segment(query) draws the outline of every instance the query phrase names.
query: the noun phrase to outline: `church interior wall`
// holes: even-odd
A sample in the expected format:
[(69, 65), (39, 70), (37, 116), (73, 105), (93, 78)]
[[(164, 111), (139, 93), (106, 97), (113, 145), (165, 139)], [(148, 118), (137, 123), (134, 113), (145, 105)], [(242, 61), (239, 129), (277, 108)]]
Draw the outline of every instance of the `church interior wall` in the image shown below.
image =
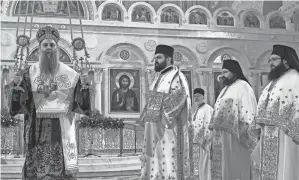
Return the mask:
[[(222, 60), (228, 56), (239, 61), (255, 92), (258, 97), (266, 83), (266, 77), (268, 70), (267, 61), (273, 45), (278, 43), (288, 45), (298, 49), (299, 34), (295, 24), (290, 22), (292, 17), (285, 7), (293, 6), (293, 11), (299, 4), (282, 4), (279, 12), (274, 4), (271, 11), (263, 12), (260, 4), (253, 5), (221, 2), (212, 9), (213, 4), (202, 3), (185, 5), (169, 2), (160, 4), (141, 2), (131, 3), (118, 1), (112, 2), (108, 1), (102, 2), (97, 1), (90, 3), (80, 0), (86, 19), (82, 20), (84, 35), (91, 63), (95, 73), (96, 106), (103, 114), (120, 118), (121, 114), (109, 114), (108, 105), (109, 97), (109, 68), (140, 69), (141, 96), (140, 101), (142, 110), (146, 100), (146, 92), (149, 86), (153, 72), (153, 58), (155, 46), (159, 44), (167, 44), (175, 47), (175, 64), (179, 65), (182, 70), (190, 71), (192, 88), (201, 87), (207, 91), (206, 101), (213, 106), (215, 99), (215, 77), (221, 70), (221, 64)], [(14, 54), (16, 49), (15, 38), (17, 17), (14, 13), (15, 3), (1, 3), (2, 12), (1, 29), (3, 35), (1, 41), (1, 57), (2, 65), (12, 65), (14, 61)], [(50, 19), (42, 16), (36, 16), (32, 25), (32, 35), (30, 47), (30, 53), (39, 45), (34, 37), (39, 27), (50, 24), (58, 28), (62, 37), (59, 45), (71, 60), (73, 52), (71, 44), (70, 26), (66, 17), (57, 16)], [(73, 18), (73, 38), (81, 36), (78, 18)], [(148, 13), (143, 21), (132, 15), (140, 8), (145, 8)], [(274, 23), (273, 17), (277, 17), (276, 24), (279, 28), (270, 28)], [(128, 114), (127, 118), (137, 118), (140, 114)], [(163, 14), (172, 14), (167, 23)], [(196, 13), (207, 19), (197, 19)], [(81, 57), (85, 54), (78, 51), (77, 56)], [(29, 34), (29, 26), (27, 26), (27, 34)], [(104, 13), (110, 11), (110, 16)], [(20, 30), (25, 25), (21, 23)], [(195, 24), (201, 21), (204, 24)], [(20, 22), (25, 22), (23, 17)], [(72, 65), (71, 61), (66, 63)]]

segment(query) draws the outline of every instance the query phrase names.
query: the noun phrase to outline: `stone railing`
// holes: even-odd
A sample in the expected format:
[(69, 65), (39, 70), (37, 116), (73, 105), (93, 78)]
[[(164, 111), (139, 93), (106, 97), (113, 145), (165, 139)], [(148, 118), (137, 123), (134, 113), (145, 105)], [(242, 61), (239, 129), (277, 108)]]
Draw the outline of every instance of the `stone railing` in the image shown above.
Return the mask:
[[(83, 155), (82, 156), (90, 154), (98, 155), (105, 154), (118, 154), (121, 156), (125, 153), (129, 153), (136, 154), (142, 152), (143, 140), (143, 129), (137, 125), (130, 123), (126, 123), (124, 129), (114, 130), (109, 129), (105, 130), (97, 128), (77, 128), (77, 139), (78, 149), (79, 155)], [(22, 125), (18, 126), (12, 127), (1, 127), (1, 155), (13, 155), (18, 156), (24, 154), (23, 139), (23, 132)]]
[[(143, 139), (144, 129), (137, 124), (129, 123), (125, 123), (125, 127), (123, 129), (115, 130), (111, 130), (109, 129), (105, 130), (97, 128), (77, 128), (77, 137), (79, 157), (85, 157), (91, 155), (99, 156), (104, 155), (118, 155), (119, 157), (123, 156), (134, 155), (140, 155), (142, 151), (143, 145)], [(24, 153), (23, 140), (23, 135), (22, 126), (18, 126), (14, 127), (6, 128), (1, 126), (1, 156), (3, 157), (7, 156), (12, 157), (23, 157)], [(197, 144), (193, 144), (193, 154), (194, 170), (194, 174), (198, 174), (199, 152), (199, 147)]]
[(78, 150), (79, 154), (84, 156), (94, 154), (92, 155), (111, 154), (119, 154), (120, 157), (124, 154), (136, 154), (141, 153), (143, 144), (143, 129), (136, 124), (132, 124), (126, 123), (123, 129), (116, 130), (112, 130), (108, 129), (106, 130), (98, 128), (78, 128), (77, 133)]

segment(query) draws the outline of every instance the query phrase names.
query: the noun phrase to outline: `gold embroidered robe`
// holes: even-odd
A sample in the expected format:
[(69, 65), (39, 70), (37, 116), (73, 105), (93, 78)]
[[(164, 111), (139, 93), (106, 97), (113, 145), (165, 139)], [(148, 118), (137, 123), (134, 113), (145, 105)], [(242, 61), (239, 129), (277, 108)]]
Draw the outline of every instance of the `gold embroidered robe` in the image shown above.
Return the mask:
[(230, 85), (225, 87), (220, 93), (214, 107), (214, 111), (209, 128), (209, 129), (213, 131), (211, 158), (211, 166), (212, 180), (250, 180), (250, 151), (253, 143), (249, 137), (247, 132), (249, 125), (253, 120), (256, 112), (257, 104), (255, 95), (250, 85), (242, 80), (238, 79)]
[(258, 104), (258, 110), (255, 119), (250, 128), (249, 132), (256, 143), (256, 146), (252, 154), (254, 180), (298, 180), (299, 176), (299, 96), (299, 73), (295, 70), (291, 69), (285, 74), (279, 78), (277, 82), (270, 82), (268, 86), (266, 86), (261, 95)]
[(57, 85), (57, 91), (62, 92), (52, 100), (37, 91), (51, 85), (48, 78), (40, 75), (39, 61), (28, 68), (23, 76), (20, 86), (26, 92), (16, 91), (16, 85), (12, 82), (9, 86), (10, 91), (9, 100), (10, 114), (13, 116), (17, 114), (25, 114), (24, 129), (24, 145), (26, 153), (26, 158), (23, 170), (23, 179), (66, 179), (64, 180), (76, 179), (75, 174), (78, 170), (78, 158), (75, 127), (74, 112), (84, 114), (88, 114), (90, 110), (90, 93), (88, 89), (81, 89), (81, 84), (79, 78), (79, 74), (71, 68), (63, 63), (59, 62), (59, 67), (54, 79)]
[(188, 85), (186, 78), (179, 70), (178, 68), (174, 67), (164, 74), (160, 74), (154, 81), (148, 94), (148, 100), (146, 105), (138, 122), (145, 128), (144, 135), (144, 146), (141, 158), (141, 180), (160, 180), (167, 179), (182, 180), (189, 179), (190, 171), (189, 155), (188, 122), (191, 117), (191, 106)]
[(206, 180), (211, 180), (211, 159), (210, 161), (211, 140), (212, 130), (211, 132), (208, 128), (211, 118), (213, 114), (213, 109), (210, 105), (206, 104), (202, 104), (204, 105), (199, 106), (195, 113), (194, 114), (192, 123), (193, 133), (193, 138), (194, 136), (193, 142), (197, 144), (198, 143), (200, 156), (199, 157), (199, 177), (195, 177), (195, 179)]

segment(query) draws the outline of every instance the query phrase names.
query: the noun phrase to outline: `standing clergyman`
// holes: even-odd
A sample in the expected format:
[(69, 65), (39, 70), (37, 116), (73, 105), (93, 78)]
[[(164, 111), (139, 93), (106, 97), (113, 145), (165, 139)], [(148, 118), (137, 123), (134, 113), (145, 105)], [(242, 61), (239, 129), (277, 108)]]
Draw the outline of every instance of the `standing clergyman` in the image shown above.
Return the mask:
[(214, 107), (214, 112), (209, 127), (213, 132), (211, 159), (211, 168), (212, 180), (250, 180), (250, 152), (253, 143), (249, 137), (247, 131), (250, 123), (253, 121), (257, 106), (256, 98), (253, 90), (244, 75), (238, 62), (234, 60), (224, 60), (222, 70), (222, 74), (223, 82), (226, 86), (223, 88), (218, 97)]
[(274, 45), (273, 48), (272, 54), (269, 58), (269, 62), (271, 70), (269, 74), (270, 83), (266, 86), (261, 95), (258, 104), (257, 116), (251, 126), (249, 131), (256, 143), (256, 146), (251, 156), (253, 161), (253, 168), (256, 176), (254, 180), (298, 180), (299, 176), (299, 61), (296, 51), (290, 47), (282, 45)]
[(191, 110), (191, 103), (187, 79), (179, 69), (173, 65), (173, 56), (174, 50), (172, 47), (164, 45), (157, 45), (154, 58), (155, 60), (155, 71), (158, 72), (157, 76), (150, 87), (147, 103), (142, 113), (139, 123), (145, 128), (144, 139), (144, 146), (143, 153), (141, 157), (142, 164), (141, 175), (141, 180), (156, 180), (165, 179), (184, 180), (189, 178), (190, 171), (189, 158), (189, 145), (188, 126)]
[(202, 180), (211, 180), (211, 159), (210, 161), (211, 142), (210, 138), (212, 137), (212, 132), (208, 128), (211, 118), (213, 114), (213, 109), (210, 105), (206, 104), (204, 100), (205, 92), (204, 90), (200, 88), (196, 88), (193, 93), (194, 101), (194, 103), (197, 108), (193, 116), (192, 127), (194, 131), (194, 138), (193, 142), (199, 144), (199, 153), (200, 151), (199, 160), (199, 179)]
[(58, 42), (60, 38), (58, 31), (50, 26), (46, 26), (39, 29), (36, 37), (39, 43), (40, 54), (39, 61), (31, 66), (25, 71), (23, 76), (15, 75), (14, 82), (9, 85), (12, 89), (11, 93), (10, 108), (10, 112), (12, 116), (19, 114), (25, 114), (24, 131), (24, 139), (26, 151), (26, 157), (23, 172), (23, 180), (46, 180), (50, 179), (61, 180), (75, 180), (78, 169), (78, 159), (75, 130), (74, 112), (88, 115), (91, 107), (88, 79), (87, 74), (79, 76), (77, 72), (63, 63), (59, 61), (59, 51)]

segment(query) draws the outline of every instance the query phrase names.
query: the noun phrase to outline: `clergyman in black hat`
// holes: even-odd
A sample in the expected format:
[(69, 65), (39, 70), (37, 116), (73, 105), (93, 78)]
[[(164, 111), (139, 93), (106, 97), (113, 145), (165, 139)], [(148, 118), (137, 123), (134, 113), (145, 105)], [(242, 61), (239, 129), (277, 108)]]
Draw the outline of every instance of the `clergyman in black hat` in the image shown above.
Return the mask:
[[(211, 162), (212, 179), (232, 180), (233, 179), (250, 180), (250, 154), (252, 142), (247, 132), (250, 123), (253, 121), (257, 106), (256, 98), (253, 90), (245, 77), (238, 61), (229, 59), (231, 60), (224, 60), (222, 70), (222, 76), (225, 86), (220, 93), (214, 106), (214, 112), (208, 128), (213, 132), (211, 155), (212, 153)], [(219, 159), (223, 160), (219, 164)]]
[[(269, 58), (270, 71), (269, 76), (270, 83), (266, 86), (261, 95), (258, 104), (257, 115), (249, 131), (255, 141), (255, 148), (252, 154), (252, 159), (256, 165), (255, 167), (264, 167), (261, 169), (255, 169), (260, 178), (265, 174), (271, 175), (271, 179), (286, 179), (293, 180), (298, 179), (299, 175), (298, 166), (299, 166), (299, 162), (294, 160), (299, 158), (299, 93), (299, 60), (295, 49), (291, 47), (283, 45), (274, 45), (272, 53)], [(272, 163), (264, 163), (267, 161)]]
[(163, 177), (175, 179), (190, 179), (189, 145), (188, 124), (188, 119), (191, 118), (191, 102), (188, 83), (186, 78), (182, 72), (174, 64), (173, 60), (174, 48), (167, 45), (158, 45), (156, 48), (154, 58), (154, 68), (157, 73), (150, 87), (149, 94), (146, 107), (144, 109), (138, 123), (145, 128), (144, 153), (141, 157), (141, 179), (151, 179), (153, 176), (159, 179)]
[(210, 155), (211, 143), (207, 143), (207, 142), (211, 142), (210, 138), (212, 137), (212, 131), (209, 130), (208, 127), (209, 124), (213, 113), (213, 109), (209, 104), (205, 103), (205, 91), (201, 88), (196, 88), (193, 92), (194, 105), (195, 113), (193, 114), (191, 123), (192, 127), (193, 143), (198, 144), (199, 146), (200, 157), (198, 162), (200, 171), (199, 172), (199, 179), (211, 180), (211, 162)]

